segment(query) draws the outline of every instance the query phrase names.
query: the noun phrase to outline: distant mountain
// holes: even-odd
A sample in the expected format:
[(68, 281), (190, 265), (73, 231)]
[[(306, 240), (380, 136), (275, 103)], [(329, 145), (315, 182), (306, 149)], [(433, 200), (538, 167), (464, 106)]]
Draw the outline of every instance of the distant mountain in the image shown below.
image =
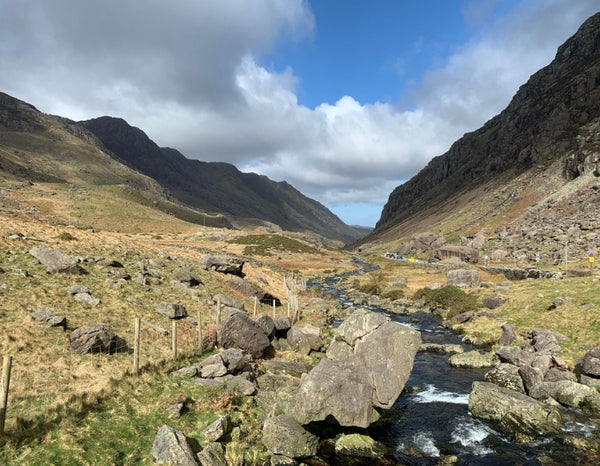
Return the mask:
[(176, 199), (190, 206), (210, 212), (217, 212), (240, 218), (255, 218), (276, 224), (285, 230), (314, 232), (325, 237), (337, 239), (347, 242), (355, 240), (362, 235), (343, 222), (320, 203), (306, 197), (286, 182), (274, 182), (266, 177), (252, 173), (242, 173), (233, 165), (226, 163), (204, 162), (188, 159), (175, 149), (158, 147), (141, 129), (129, 125), (125, 120), (106, 116), (79, 123), (96, 135), (108, 149), (127, 164), (154, 179)]
[[(535, 228), (540, 235), (537, 241), (542, 241), (574, 226), (581, 227), (581, 237), (599, 227), (597, 179), (600, 173), (600, 12), (588, 19), (570, 39), (560, 46), (552, 63), (534, 74), (518, 91), (507, 108), (476, 131), (466, 134), (452, 145), (447, 153), (435, 158), (415, 176), (392, 192), (373, 233), (360, 241), (361, 243), (395, 241), (426, 230), (434, 231), (455, 239), (483, 228), (501, 244), (516, 250), (520, 248), (519, 239), (529, 235), (527, 228)], [(580, 248), (591, 247), (589, 240)], [(494, 231), (505, 231), (497, 238)]]

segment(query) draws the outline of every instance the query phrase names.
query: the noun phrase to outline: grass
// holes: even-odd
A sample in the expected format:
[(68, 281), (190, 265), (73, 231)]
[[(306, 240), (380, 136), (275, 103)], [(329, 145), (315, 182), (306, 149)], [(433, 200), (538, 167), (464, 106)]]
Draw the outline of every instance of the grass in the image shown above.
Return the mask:
[(245, 245), (243, 253), (246, 255), (271, 256), (279, 254), (299, 253), (316, 254), (323, 254), (321, 251), (300, 241), (281, 235), (268, 235), (247, 235), (237, 237), (229, 241), (232, 243)]
[[(465, 303), (470, 303), (466, 310), (476, 301), (477, 305), (472, 308), (477, 311), (484, 310), (496, 316), (498, 319), (482, 317), (468, 323), (456, 325), (455, 330), (466, 335), (467, 340), (483, 344), (490, 344), (497, 342), (502, 333), (501, 327), (505, 322), (514, 325), (518, 335), (529, 332), (535, 328), (544, 328), (564, 334), (570, 339), (562, 344), (563, 352), (561, 356), (573, 367), (578, 359), (584, 355), (588, 347), (600, 346), (600, 278), (597, 271), (592, 277), (572, 277), (556, 280), (545, 279), (512, 281), (506, 290), (496, 292), (487, 288), (479, 288), (466, 293), (460, 290), (432, 290), (420, 290), (430, 283), (446, 283), (446, 271), (421, 267), (389, 260), (374, 256), (371, 260), (379, 265), (381, 269), (361, 277), (351, 279), (358, 285), (377, 282), (380, 289), (385, 290), (393, 281), (394, 277), (400, 275), (407, 278), (406, 296), (415, 298), (425, 294), (435, 304), (437, 300), (441, 306), (448, 299), (461, 305), (456, 311)], [(501, 306), (493, 310), (482, 308), (480, 304), (484, 297), (497, 293), (508, 300)], [(498, 284), (506, 281), (503, 274), (492, 275), (482, 271), (482, 281)], [(571, 297), (571, 301), (553, 309), (552, 303), (556, 297)], [(583, 267), (587, 264), (569, 264), (572, 268)], [(522, 338), (518, 343), (525, 342)]]
[[(256, 441), (258, 431), (249, 427), (257, 424), (258, 411), (253, 400), (223, 389), (197, 386), (189, 383), (183, 378), (165, 374), (170, 369), (175, 367), (173, 363), (161, 368), (151, 368), (138, 377), (127, 377), (115, 382), (110, 394), (87, 400), (83, 397), (75, 397), (52, 412), (43, 413), (30, 422), (22, 421), (21, 429), (5, 438), (7, 442), (0, 451), (0, 463), (5, 464), (154, 464), (150, 449), (157, 431), (164, 423), (184, 432), (195, 450), (199, 450), (208, 443), (201, 431), (221, 414), (232, 414), (233, 424), (241, 426), (238, 443), (248, 452)], [(166, 409), (171, 403), (183, 402), (185, 409), (179, 418)], [(189, 359), (178, 364), (191, 364), (194, 359)]]

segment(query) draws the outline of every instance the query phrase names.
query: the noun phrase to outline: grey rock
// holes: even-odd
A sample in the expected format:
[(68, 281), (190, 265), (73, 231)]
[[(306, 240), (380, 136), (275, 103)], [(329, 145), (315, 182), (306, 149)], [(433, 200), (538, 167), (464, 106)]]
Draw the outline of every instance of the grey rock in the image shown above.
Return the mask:
[(234, 256), (222, 254), (215, 255), (205, 254), (200, 259), (200, 265), (206, 270), (210, 270), (226, 274), (230, 274), (243, 277), (242, 269), (244, 264), (243, 260)]
[(595, 347), (586, 353), (583, 358), (582, 363), (582, 369), (583, 373), (593, 376), (600, 377), (600, 347)]
[(260, 326), (251, 319), (245, 312), (237, 311), (230, 313), (223, 318), (217, 330), (217, 338), (218, 344), (224, 348), (238, 348), (255, 358), (259, 358), (263, 356), (270, 345), (269, 339), (267, 335)]
[(290, 318), (286, 316), (280, 316), (273, 319), (274, 326), (276, 331), (281, 332), (289, 330), (292, 326), (292, 323)]
[(493, 383), (499, 386), (511, 389), (521, 393), (525, 393), (525, 387), (518, 367), (511, 364), (503, 363), (499, 363), (484, 375), (484, 380), (487, 382)]
[(150, 453), (158, 464), (163, 464), (167, 463), (179, 466), (196, 466), (199, 464), (195, 454), (191, 448), (187, 439), (183, 433), (167, 425), (163, 425), (159, 430), (154, 440), (152, 448)]
[(544, 376), (544, 378), (552, 366), (552, 360), (551, 356), (547, 354), (533, 353), (533, 359), (531, 363), (531, 366), (539, 369)]
[(275, 330), (275, 325), (273, 320), (268, 314), (262, 313), (255, 316), (254, 320), (263, 330), (267, 336), (271, 336)]
[(34, 311), (30, 314), (33, 320), (43, 322), (47, 322), (50, 318), (54, 316), (53, 312), (47, 309), (42, 309)]
[(387, 453), (387, 447), (381, 443), (376, 441), (367, 435), (354, 433), (355, 434), (343, 434), (338, 437), (335, 442), (335, 450), (336, 454), (362, 458), (369, 458), (376, 459), (380, 458)]
[(226, 460), (226, 451), (224, 447), (221, 443), (211, 442), (197, 455), (201, 465), (204, 466), (229, 466)]
[(327, 358), (332, 360), (343, 361), (352, 358), (354, 352), (353, 347), (341, 340), (334, 340), (329, 346), (326, 352)]
[(262, 431), (264, 444), (271, 453), (286, 456), (292, 458), (307, 457), (316, 455), (319, 439), (314, 435), (305, 430), (300, 423), (296, 421), (293, 417), (285, 415), (280, 415), (265, 420)]
[(481, 368), (492, 367), (495, 361), (494, 354), (490, 352), (486, 353), (481, 353), (478, 351), (475, 350), (453, 355), (448, 359), (452, 367), (465, 368)]
[(501, 362), (504, 362), (518, 366), (530, 366), (533, 361), (533, 357), (532, 353), (527, 352), (517, 347), (513, 346), (502, 346), (496, 349), (496, 354)]
[(229, 433), (232, 427), (231, 420), (229, 414), (221, 416), (204, 429), (202, 430), (202, 434), (211, 442), (216, 442)]
[(498, 342), (499, 345), (504, 346), (509, 346), (513, 344), (517, 339), (515, 328), (510, 324), (507, 323), (502, 325), (503, 333)]
[(78, 266), (78, 258), (65, 253), (57, 249), (40, 246), (35, 246), (28, 252), (35, 258), (45, 267), (46, 271), (53, 274), (63, 272), (61, 273), (80, 274), (84, 271)]
[(171, 372), (172, 375), (191, 377), (195, 377), (198, 375), (199, 371), (198, 367), (194, 366), (187, 366)]
[(84, 286), (79, 284), (75, 284), (67, 289), (67, 292), (72, 295), (75, 295), (81, 293), (85, 293), (90, 294), (90, 291)]
[(383, 314), (371, 312), (364, 309), (357, 309), (339, 326), (336, 332), (336, 337), (341, 339), (353, 347), (356, 341), (356, 340), (363, 337), (376, 329), (381, 325), (389, 320)]
[(202, 378), (212, 378), (221, 377), (227, 374), (228, 370), (222, 361), (221, 363), (216, 364), (204, 365), (201, 369), (200, 373)]
[(179, 282), (184, 283), (191, 287), (195, 287), (203, 284), (199, 276), (190, 269), (188, 268), (182, 267), (175, 270), (173, 276), (174, 280)]
[(272, 455), (270, 461), (270, 466), (297, 466), (298, 462), (294, 459), (283, 455)]
[(478, 287), (481, 281), (481, 275), (479, 271), (472, 269), (458, 269), (454, 270), (447, 271), (447, 284), (451, 286), (465, 286), (474, 288)]
[(519, 370), (519, 375), (521, 376), (526, 393), (529, 394), (532, 389), (539, 384), (544, 381), (544, 375), (540, 369), (529, 366), (520, 366), (518, 370)]
[(249, 362), (249, 358), (244, 355), (243, 351), (238, 348), (229, 348), (221, 351), (220, 355), (223, 362), (227, 368), (229, 373), (234, 373), (243, 369), (246, 363)]
[(483, 299), (483, 304), (486, 308), (491, 309), (495, 309), (499, 307), (505, 303), (506, 299), (501, 296), (497, 295), (492, 295), (494, 296), (488, 296)]
[(53, 327), (53, 328), (60, 327), (64, 330), (66, 330), (67, 326), (67, 318), (64, 316), (56, 315), (52, 315), (47, 321), (48, 326)]
[(291, 348), (295, 351), (305, 354), (309, 354), (311, 350), (319, 351), (323, 345), (323, 341), (319, 335), (316, 335), (312, 332), (308, 332), (302, 327), (293, 326), (288, 331), (286, 335), (287, 340)]
[(464, 351), (463, 347), (458, 344), (444, 344), (428, 343), (424, 343), (420, 345), (419, 351), (445, 355), (450, 355), (463, 353)]
[(262, 370), (269, 373), (276, 374), (287, 375), (295, 377), (301, 377), (301, 375), (309, 372), (313, 368), (310, 365), (293, 361), (286, 361), (278, 359), (271, 359), (267, 360), (264, 360), (261, 365)]
[(529, 396), (538, 399), (544, 399), (548, 397), (552, 398), (564, 406), (577, 407), (587, 397), (597, 392), (593, 388), (570, 380), (561, 380), (554, 382), (549, 382), (545, 381), (532, 388), (529, 392)]
[[(335, 338), (338, 342), (343, 337), (355, 343), (351, 357), (346, 360), (338, 360), (324, 359), (303, 378), (297, 394), (294, 414), (301, 423), (323, 420), (332, 415), (342, 426), (368, 427), (378, 416), (375, 407), (389, 409), (400, 394), (410, 374), (416, 353), (421, 343), (419, 332), (398, 324), (383, 316), (384, 320), (368, 318), (369, 310), (357, 309), (339, 327)], [(348, 328), (352, 325), (357, 325), (357, 329)], [(366, 333), (365, 328), (371, 329)]]
[(187, 317), (187, 310), (183, 305), (175, 303), (169, 302), (160, 302), (157, 307), (155, 311), (160, 314), (168, 317), (171, 319), (178, 319), (182, 318)]
[(111, 354), (118, 351), (122, 351), (127, 349), (126, 342), (111, 331), (108, 326), (101, 324), (90, 324), (78, 328), (72, 332), (69, 338), (71, 350), (78, 353), (107, 353)]
[(226, 375), (216, 380), (220, 380), (228, 387), (226, 388), (232, 389), (246, 396), (251, 396), (255, 395), (257, 390), (256, 386), (252, 382), (241, 376)]
[(496, 422), (504, 432), (512, 435), (539, 436), (559, 433), (562, 422), (562, 416), (556, 408), (549, 406), (521, 393), (486, 382), (474, 382), (468, 405), (470, 412), (476, 417), (486, 420)]
[(73, 295), (74, 300), (80, 303), (90, 307), (94, 307), (100, 304), (100, 299), (97, 298), (92, 296), (88, 293), (77, 293)]
[(281, 305), (280, 299), (267, 292), (255, 284), (238, 276), (234, 276), (227, 281), (228, 287), (237, 293), (247, 298), (255, 298), (260, 302), (265, 304), (272, 305), (274, 300), (277, 307)]
[(550, 368), (547, 372), (544, 378), (544, 382), (555, 382), (563, 380), (567, 380), (575, 382), (578, 380), (576, 376), (572, 371), (556, 368)]

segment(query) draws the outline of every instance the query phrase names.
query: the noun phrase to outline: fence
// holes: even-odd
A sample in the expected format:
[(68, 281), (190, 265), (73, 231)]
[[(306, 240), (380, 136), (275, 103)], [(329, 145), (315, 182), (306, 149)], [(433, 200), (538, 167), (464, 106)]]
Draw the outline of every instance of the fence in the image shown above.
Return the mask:
[[(32, 326), (29, 331), (40, 334), (40, 340), (33, 349), (14, 345), (8, 348), (13, 356), (4, 356), (0, 397), (0, 435), (40, 419), (43, 413), (51, 413), (76, 398), (87, 398), (100, 395), (115, 381), (130, 374), (139, 375), (145, 367), (185, 356), (201, 355), (208, 342), (212, 340), (221, 319), (222, 301), (217, 296), (215, 305), (198, 311), (183, 319), (172, 319), (166, 329), (159, 320), (155, 321), (139, 318), (132, 319), (129, 327), (123, 322), (117, 325), (109, 324), (119, 336), (119, 343), (102, 354), (91, 355), (75, 353), (66, 343), (62, 330), (38, 325)], [(287, 315), (293, 312), (293, 322), (299, 318), (297, 292), (306, 288), (306, 282), (292, 275), (284, 278), (284, 286), (288, 301)], [(285, 313), (273, 303), (272, 308), (253, 299), (252, 316), (267, 309), (275, 317)], [(55, 343), (48, 344), (49, 334)]]

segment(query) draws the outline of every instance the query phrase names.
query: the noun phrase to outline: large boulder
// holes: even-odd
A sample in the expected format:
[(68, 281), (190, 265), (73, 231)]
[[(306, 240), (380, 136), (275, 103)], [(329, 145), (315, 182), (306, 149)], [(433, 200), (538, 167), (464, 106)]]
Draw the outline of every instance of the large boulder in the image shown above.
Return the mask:
[(164, 315), (172, 319), (178, 319), (183, 318), (187, 316), (187, 312), (186, 308), (182, 305), (177, 303), (167, 302), (160, 302), (156, 308), (156, 312), (160, 314)]
[(538, 399), (545, 399), (550, 397), (563, 405), (571, 407), (576, 407), (589, 396), (591, 396), (596, 393), (595, 389), (586, 385), (569, 380), (561, 380), (553, 382), (544, 381), (534, 386), (529, 392), (529, 396)]
[(256, 358), (262, 357), (270, 344), (268, 336), (260, 326), (255, 322), (243, 311), (233, 311), (227, 315), (221, 321), (217, 330), (217, 343), (224, 348), (238, 348)]
[(263, 429), (263, 443), (271, 453), (293, 458), (307, 457), (316, 455), (319, 441), (319, 438), (305, 430), (302, 425), (292, 417), (287, 415), (281, 415), (275, 417), (269, 418), (264, 422)]
[(389, 409), (400, 394), (412, 370), (414, 358), (421, 344), (420, 333), (394, 322), (383, 314), (375, 314), (365, 309), (357, 309), (338, 328), (333, 345), (346, 345), (351, 351), (328, 351), (327, 356), (303, 378), (297, 396), (294, 414), (299, 421), (304, 424), (325, 419), (331, 415), (342, 425), (347, 426), (368, 427), (378, 416), (375, 407)]
[(484, 380), (509, 389), (517, 391), (521, 393), (525, 393), (525, 388), (523, 380), (519, 372), (519, 367), (511, 364), (503, 363), (499, 363), (484, 375)]
[(475, 288), (479, 286), (481, 282), (481, 275), (478, 270), (470, 269), (455, 269), (447, 272), (447, 284), (450, 286), (462, 286), (471, 287)]
[(600, 377), (600, 347), (596, 347), (586, 353), (583, 358), (581, 365), (582, 371), (585, 374), (590, 375), (596, 377)]
[(125, 341), (110, 330), (108, 326), (103, 324), (90, 324), (80, 327), (73, 331), (69, 337), (70, 346), (73, 351), (77, 353), (108, 353), (110, 354), (128, 349)]
[(550, 406), (521, 393), (486, 382), (474, 382), (468, 405), (470, 412), (476, 417), (486, 420), (496, 422), (504, 432), (523, 440), (542, 435), (559, 434), (562, 423), (562, 417), (557, 408)]
[(312, 330), (316, 328), (308, 325), (304, 327), (293, 326), (287, 331), (286, 336), (289, 346), (296, 351), (305, 354), (309, 354), (311, 350), (319, 351), (323, 345), (322, 339), (318, 332)]
[(29, 254), (39, 261), (45, 268), (47, 272), (54, 274), (60, 272), (65, 273), (78, 274), (82, 273), (82, 269), (78, 265), (79, 260), (75, 257), (65, 253), (57, 249), (40, 246), (35, 246), (29, 252)]
[(244, 263), (242, 259), (230, 255), (220, 254), (215, 255), (209, 254), (205, 254), (200, 258), (199, 262), (202, 268), (206, 270), (210, 270), (226, 274), (231, 274), (241, 277), (245, 276), (242, 271)]
[(157, 463), (162, 464), (166, 463), (181, 466), (197, 466), (199, 463), (183, 432), (177, 430), (167, 425), (163, 425), (158, 431), (152, 446), (151, 453)]
[(255, 284), (238, 276), (234, 276), (227, 281), (227, 286), (234, 291), (247, 298), (257, 298), (258, 301), (265, 304), (272, 305), (274, 300), (277, 306), (281, 305), (280, 300)]

